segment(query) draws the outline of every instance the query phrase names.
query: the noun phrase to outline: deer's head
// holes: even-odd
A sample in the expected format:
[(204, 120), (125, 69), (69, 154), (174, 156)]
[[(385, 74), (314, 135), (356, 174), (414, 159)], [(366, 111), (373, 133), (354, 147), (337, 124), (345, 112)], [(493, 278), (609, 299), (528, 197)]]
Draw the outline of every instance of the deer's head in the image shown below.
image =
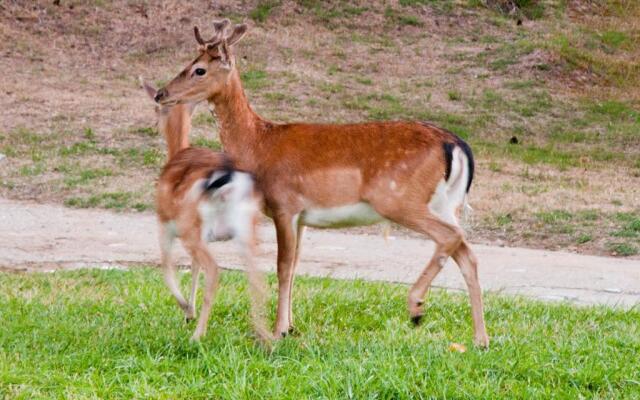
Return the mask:
[(155, 94), (154, 100), (162, 105), (169, 105), (188, 102), (198, 102), (206, 99), (220, 92), (229, 79), (235, 67), (235, 60), (231, 47), (240, 40), (246, 32), (247, 28), (245, 24), (234, 25), (231, 30), (231, 22), (227, 19), (214, 22), (215, 34), (210, 40), (203, 40), (198, 28), (194, 27), (195, 38), (198, 43), (198, 56), (181, 72), (169, 83)]

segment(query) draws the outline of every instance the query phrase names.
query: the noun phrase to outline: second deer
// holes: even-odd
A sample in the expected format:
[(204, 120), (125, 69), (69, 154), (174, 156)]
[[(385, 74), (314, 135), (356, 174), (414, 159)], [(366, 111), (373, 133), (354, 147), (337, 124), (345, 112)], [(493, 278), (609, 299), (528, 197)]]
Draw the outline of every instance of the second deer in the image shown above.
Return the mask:
[[(247, 273), (252, 294), (252, 317), (255, 328), (260, 339), (269, 339), (263, 315), (265, 290), (262, 276), (255, 266), (253, 260), (256, 243), (256, 230), (262, 208), (262, 197), (256, 189), (251, 175), (234, 170), (228, 157), (223, 153), (203, 148), (189, 147), (188, 135), (191, 128), (191, 117), (194, 103), (157, 107), (158, 129), (166, 139), (169, 159), (158, 180), (156, 203), (160, 229), (160, 244), (165, 282), (189, 321), (194, 319), (199, 270), (204, 269), (205, 283), (204, 298), (196, 328), (191, 339), (198, 340), (205, 334), (218, 279), (218, 267), (207, 246), (207, 242), (232, 239), (236, 241), (247, 266)], [(172, 244), (178, 237), (192, 259), (192, 282), (189, 302), (185, 299), (180, 290), (176, 275), (176, 269), (171, 259)], [(156, 96), (156, 89), (145, 82), (145, 90), (152, 99)]]

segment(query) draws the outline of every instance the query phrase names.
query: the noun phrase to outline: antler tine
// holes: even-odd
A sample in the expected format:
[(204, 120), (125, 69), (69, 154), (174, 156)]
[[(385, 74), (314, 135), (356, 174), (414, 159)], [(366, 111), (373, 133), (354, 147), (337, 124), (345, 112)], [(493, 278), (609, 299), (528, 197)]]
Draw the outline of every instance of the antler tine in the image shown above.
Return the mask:
[(231, 24), (231, 21), (227, 18), (226, 18), (219, 21), (214, 21), (213, 25), (217, 33), (224, 33)]
[(196, 40), (199, 43), (197, 44), (204, 45), (205, 43), (205, 42), (200, 34), (199, 29), (197, 26), (194, 26), (194, 32)]
[[(216, 27), (216, 32), (213, 37), (207, 40), (203, 39), (201, 35), (198, 26), (194, 27), (194, 31), (197, 42), (202, 46), (210, 46), (217, 43), (221, 42), (224, 38), (225, 30), (228, 25), (229, 21), (224, 19), (222, 22), (213, 24), (221, 24)], [(218, 30), (218, 26), (222, 26), (222, 30)]]

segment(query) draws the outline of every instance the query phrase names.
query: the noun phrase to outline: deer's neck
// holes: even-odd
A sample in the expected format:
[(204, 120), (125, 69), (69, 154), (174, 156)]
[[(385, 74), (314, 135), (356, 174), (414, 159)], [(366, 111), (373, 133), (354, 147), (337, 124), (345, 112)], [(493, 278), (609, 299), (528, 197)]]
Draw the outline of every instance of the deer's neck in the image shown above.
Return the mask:
[(160, 120), (160, 129), (164, 134), (167, 145), (168, 159), (170, 160), (180, 151), (190, 146), (189, 135), (191, 128), (191, 114), (192, 106), (189, 104), (178, 104), (169, 108)]
[(228, 82), (221, 92), (211, 97), (208, 101), (214, 106), (215, 112), (220, 124), (220, 139), (225, 150), (234, 160), (239, 168), (249, 170), (257, 169), (257, 153), (260, 143), (260, 137), (263, 132), (270, 124), (253, 111), (246, 98), (237, 69), (234, 69)]

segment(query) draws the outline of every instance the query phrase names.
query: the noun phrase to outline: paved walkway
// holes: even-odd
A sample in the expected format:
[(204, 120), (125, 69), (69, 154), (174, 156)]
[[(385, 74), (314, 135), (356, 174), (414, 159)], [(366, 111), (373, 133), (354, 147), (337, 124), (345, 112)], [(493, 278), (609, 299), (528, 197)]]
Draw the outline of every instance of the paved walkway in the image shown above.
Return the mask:
[[(43, 270), (61, 268), (99, 267), (159, 262), (156, 221), (152, 214), (121, 214), (98, 210), (75, 210), (56, 205), (46, 205), (0, 199), (0, 270)], [(484, 290), (513, 294), (520, 294), (548, 300), (567, 300), (584, 304), (604, 304), (630, 307), (640, 303), (640, 260), (609, 258), (538, 250), (472, 245), (480, 261), (480, 279)], [(381, 235), (353, 234), (338, 230), (307, 230), (303, 243), (299, 274), (346, 279), (361, 279), (413, 283), (433, 251), (433, 245), (428, 241), (412, 238), (396, 237), (386, 242)], [(257, 262), (265, 269), (274, 270), (276, 250), (274, 229), (269, 222), (261, 230), (261, 254)], [(456, 265), (450, 261), (435, 281), (435, 286), (451, 289), (464, 289), (464, 283)], [(226, 242), (212, 244), (218, 264), (228, 268), (241, 267), (233, 244)], [(187, 264), (188, 259), (183, 251), (176, 246), (178, 261)]]

